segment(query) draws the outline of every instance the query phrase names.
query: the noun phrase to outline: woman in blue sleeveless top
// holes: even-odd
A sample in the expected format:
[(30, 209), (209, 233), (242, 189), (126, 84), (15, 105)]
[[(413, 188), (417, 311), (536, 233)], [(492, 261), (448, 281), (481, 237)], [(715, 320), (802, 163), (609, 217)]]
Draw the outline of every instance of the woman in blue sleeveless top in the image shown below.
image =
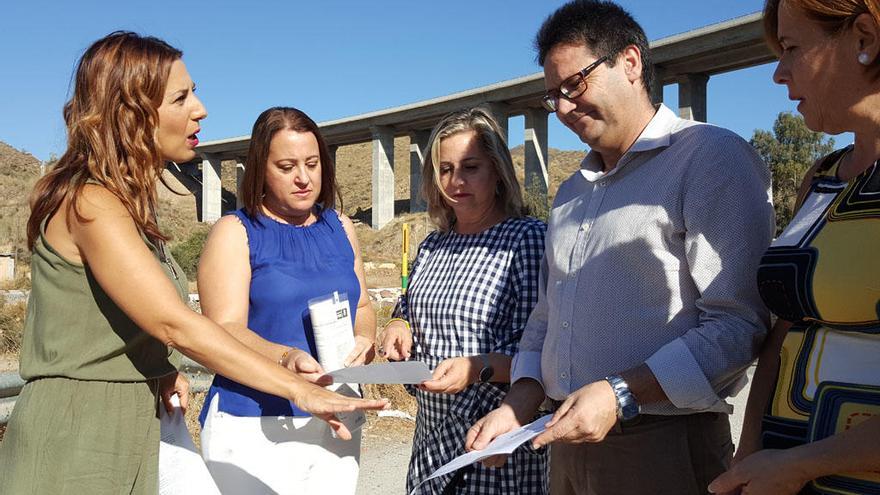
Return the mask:
[[(244, 207), (217, 222), (206, 244), (199, 267), (199, 285), (203, 313), (260, 353), (316, 382), (326, 371), (318, 364), (308, 300), (335, 293), (347, 295), (354, 332), (354, 347), (345, 359), (344, 366), (360, 365), (372, 360), (376, 318), (365, 289), (363, 269), (353, 225), (349, 219), (334, 209), (336, 192), (333, 162), (316, 124), (301, 111), (290, 108), (272, 108), (262, 113), (254, 124), (241, 191)], [(201, 415), (203, 456), (223, 493), (354, 493), (357, 482), (360, 436), (356, 431), (349, 443), (332, 435), (329, 426), (294, 406), (291, 402), (258, 391), (217, 374)]]

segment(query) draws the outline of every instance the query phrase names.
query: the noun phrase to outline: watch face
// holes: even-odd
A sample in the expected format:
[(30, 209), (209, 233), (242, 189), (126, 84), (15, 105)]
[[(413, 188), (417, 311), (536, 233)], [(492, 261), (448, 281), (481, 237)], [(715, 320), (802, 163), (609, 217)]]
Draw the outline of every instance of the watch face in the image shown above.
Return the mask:
[(487, 366), (482, 368), (479, 374), (479, 380), (481, 383), (485, 383), (489, 382), (494, 374), (494, 370), (491, 366)]
[(638, 404), (633, 401), (623, 406), (621, 410), (621, 420), (626, 421), (630, 420), (638, 416), (640, 411)]

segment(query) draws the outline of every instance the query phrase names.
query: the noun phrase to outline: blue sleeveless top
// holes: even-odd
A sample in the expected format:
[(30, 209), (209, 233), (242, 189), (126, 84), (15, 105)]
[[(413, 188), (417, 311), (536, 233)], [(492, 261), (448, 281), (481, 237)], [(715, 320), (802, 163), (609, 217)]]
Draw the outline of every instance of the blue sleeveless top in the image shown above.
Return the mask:
[[(317, 222), (307, 226), (296, 226), (282, 223), (263, 215), (253, 220), (242, 208), (233, 213), (245, 227), (248, 239), (251, 276), (249, 299), (248, 327), (262, 337), (272, 342), (309, 351), (317, 359), (307, 300), (337, 291), (347, 293), (353, 323), (360, 294), (360, 285), (354, 270), (354, 254), (336, 210), (317, 211)], [(219, 393), (219, 410), (233, 415), (246, 417), (265, 416), (309, 416), (286, 399), (264, 393), (238, 383), (218, 374), (210, 387), (200, 418), (203, 425), (211, 399)]]

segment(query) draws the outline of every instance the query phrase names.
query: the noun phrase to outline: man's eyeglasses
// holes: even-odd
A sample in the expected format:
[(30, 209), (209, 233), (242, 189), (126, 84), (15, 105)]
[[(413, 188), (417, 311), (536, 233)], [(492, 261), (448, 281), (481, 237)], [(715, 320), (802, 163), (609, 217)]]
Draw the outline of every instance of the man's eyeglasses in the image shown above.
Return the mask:
[(603, 56), (592, 63), (575, 74), (569, 77), (562, 82), (557, 90), (548, 90), (542, 99), (542, 105), (548, 112), (555, 113), (558, 109), (558, 102), (560, 97), (564, 97), (569, 100), (576, 98), (583, 94), (587, 88), (586, 77), (600, 65), (608, 60), (608, 56)]

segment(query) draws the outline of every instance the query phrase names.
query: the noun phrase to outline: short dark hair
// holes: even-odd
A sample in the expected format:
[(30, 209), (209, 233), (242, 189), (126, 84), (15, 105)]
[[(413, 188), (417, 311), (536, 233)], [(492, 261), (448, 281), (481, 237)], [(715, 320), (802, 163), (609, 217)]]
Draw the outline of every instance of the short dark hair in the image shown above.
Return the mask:
[[(338, 196), (335, 174), (335, 164), (317, 124), (305, 113), (295, 108), (287, 107), (272, 107), (261, 113), (253, 127), (246, 161), (245, 170), (239, 190), (239, 194), (246, 212), (251, 218), (258, 219), (262, 211), (262, 203), (265, 190), (265, 177), (271, 141), (277, 132), (287, 130), (303, 133), (312, 133), (317, 140), (321, 167), (321, 190), (316, 202), (326, 209), (335, 209)], [(342, 208), (340, 197), (339, 208)]]
[(616, 64), (616, 56), (624, 51), (627, 46), (634, 45), (640, 50), (642, 62), (642, 82), (649, 95), (654, 77), (654, 70), (651, 60), (649, 44), (643, 29), (628, 12), (614, 2), (598, 0), (573, 0), (559, 8), (544, 21), (535, 39), (535, 47), (538, 53), (537, 61), (543, 68), (548, 52), (554, 47), (561, 44), (582, 44), (589, 48), (597, 57), (608, 56), (607, 64), (612, 67)]

